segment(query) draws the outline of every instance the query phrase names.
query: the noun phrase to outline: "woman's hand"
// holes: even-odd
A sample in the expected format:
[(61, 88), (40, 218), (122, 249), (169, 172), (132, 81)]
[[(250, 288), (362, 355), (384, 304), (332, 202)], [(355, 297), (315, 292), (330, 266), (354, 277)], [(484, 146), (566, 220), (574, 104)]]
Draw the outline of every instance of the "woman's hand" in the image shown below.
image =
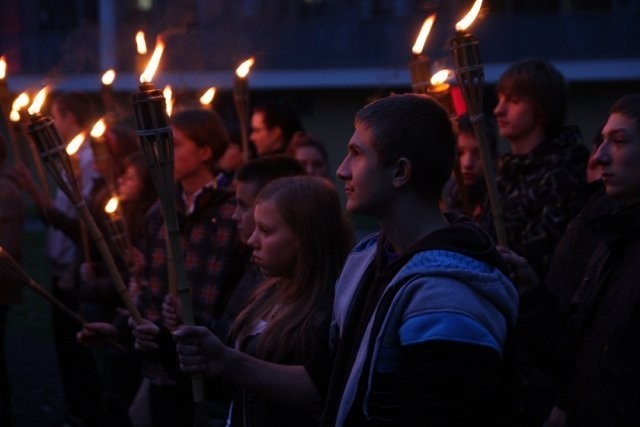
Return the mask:
[(535, 288), (539, 283), (537, 275), (528, 263), (525, 258), (520, 256), (511, 250), (505, 247), (497, 246), (499, 252), (510, 269), (510, 277), (511, 279), (517, 287), (520, 294)]
[(113, 341), (118, 337), (118, 332), (116, 328), (113, 324), (105, 322), (92, 322), (84, 324), (82, 329), (76, 335), (76, 339), (78, 343), (88, 346), (103, 345), (109, 340)]
[(135, 349), (138, 351), (152, 351), (157, 350), (159, 346), (156, 339), (160, 331), (160, 328), (152, 322), (146, 319), (142, 319), (142, 322), (136, 323), (131, 317), (128, 322), (135, 340)]
[(175, 330), (178, 326), (182, 324), (181, 313), (181, 306), (179, 298), (172, 294), (167, 294), (164, 299), (162, 305), (162, 311), (163, 325), (170, 331)]
[(177, 342), (177, 351), (181, 370), (186, 374), (203, 374), (209, 376), (219, 376), (221, 372), (225, 369), (227, 352), (232, 350), (225, 346), (210, 330), (205, 327), (199, 326), (182, 326), (173, 333), (174, 340)]

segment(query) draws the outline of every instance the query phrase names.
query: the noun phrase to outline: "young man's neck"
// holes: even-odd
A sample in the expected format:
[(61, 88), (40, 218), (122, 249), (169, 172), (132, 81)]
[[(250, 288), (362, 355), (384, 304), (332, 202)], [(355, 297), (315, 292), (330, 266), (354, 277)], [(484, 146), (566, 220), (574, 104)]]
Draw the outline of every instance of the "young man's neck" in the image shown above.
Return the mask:
[(541, 128), (536, 128), (529, 133), (515, 138), (509, 139), (511, 150), (514, 155), (525, 155), (529, 153), (535, 149), (538, 144), (544, 140), (544, 130)]
[(214, 180), (213, 174), (208, 170), (203, 170), (191, 176), (181, 179), (180, 182), (183, 191), (186, 196), (190, 196), (200, 190), (200, 189)]
[(396, 203), (391, 209), (388, 216), (380, 221), (382, 230), (391, 243), (396, 253), (401, 253), (417, 243), (429, 234), (448, 225), (438, 206), (437, 202), (428, 202), (412, 199), (414, 200), (406, 200), (401, 203)]

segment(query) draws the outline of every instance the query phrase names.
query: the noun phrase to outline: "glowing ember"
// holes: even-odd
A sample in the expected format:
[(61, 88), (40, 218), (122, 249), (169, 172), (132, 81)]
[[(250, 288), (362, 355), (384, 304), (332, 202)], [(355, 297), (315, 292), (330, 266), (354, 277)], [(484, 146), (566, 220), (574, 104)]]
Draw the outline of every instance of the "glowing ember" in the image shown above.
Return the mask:
[(416, 39), (415, 43), (412, 48), (412, 52), (417, 55), (421, 54), (424, 48), (425, 43), (428, 36), (435, 20), (436, 15), (434, 14), (425, 19), (418, 36)]
[(248, 74), (252, 65), (253, 65), (255, 61), (253, 57), (251, 57), (240, 64), (240, 65), (236, 70), (236, 75), (240, 78), (245, 78)]
[(45, 100), (49, 90), (49, 86), (46, 86), (40, 90), (35, 97), (33, 102), (29, 108), (28, 107), (28, 112), (31, 116), (39, 113)]
[(102, 136), (106, 130), (106, 124), (103, 118), (101, 118), (95, 123), (90, 132), (90, 135), (95, 138), (98, 138)]
[(156, 42), (156, 45), (153, 53), (146, 68), (140, 77), (140, 83), (150, 83), (157, 69), (165, 47), (165, 45), (162, 39), (158, 38)]
[(164, 89), (163, 90), (163, 94), (165, 98), (166, 102), (166, 111), (168, 116), (171, 116), (173, 107), (174, 100), (173, 99), (172, 89), (170, 85), (166, 85)]
[(476, 0), (473, 5), (471, 9), (464, 18), (455, 25), (455, 29), (458, 31), (465, 31), (474, 21), (478, 15), (480, 11), (482, 3), (482, 0)]
[(4, 80), (6, 78), (7, 64), (4, 56), (0, 56), (0, 80)]
[(86, 138), (86, 133), (83, 131), (76, 135), (68, 144), (66, 148), (66, 151), (69, 156), (71, 156), (77, 153)]
[(111, 85), (114, 81), (116, 76), (116, 72), (112, 69), (108, 69), (103, 75), (101, 80), (103, 85)]
[(143, 55), (147, 54), (147, 48), (146, 43), (145, 36), (143, 31), (139, 31), (136, 33), (135, 40), (138, 54)]
[(432, 76), (430, 81), (432, 85), (437, 85), (447, 82), (445, 81), (449, 78), (450, 72), (450, 70), (446, 69), (444, 69), (439, 71)]
[(200, 102), (202, 105), (206, 105), (210, 104), (213, 100), (216, 92), (216, 88), (214, 87), (210, 87), (200, 98)]
[(115, 197), (110, 198), (106, 205), (104, 209), (106, 213), (111, 214), (113, 214), (117, 210), (119, 202), (118, 198), (114, 196)]

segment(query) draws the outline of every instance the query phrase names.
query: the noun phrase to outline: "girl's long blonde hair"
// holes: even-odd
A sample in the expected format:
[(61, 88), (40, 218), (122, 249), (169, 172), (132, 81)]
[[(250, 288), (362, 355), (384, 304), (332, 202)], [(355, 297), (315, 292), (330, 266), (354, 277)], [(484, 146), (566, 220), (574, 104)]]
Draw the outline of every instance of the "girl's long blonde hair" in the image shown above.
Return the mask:
[(341, 204), (336, 189), (326, 179), (304, 176), (277, 179), (268, 185), (257, 195), (256, 204), (267, 201), (273, 203), (282, 217), (298, 238), (300, 243), (294, 270), (288, 277), (273, 277), (265, 279), (254, 293), (251, 302), (239, 315), (231, 329), (231, 337), (240, 342), (254, 333), (255, 326), (262, 318), (268, 322), (266, 328), (257, 339), (257, 356), (266, 360), (288, 363), (297, 363), (304, 359), (310, 350), (310, 330), (322, 315), (331, 311), (334, 286), (347, 255), (353, 244), (353, 235), (351, 227), (341, 208)]

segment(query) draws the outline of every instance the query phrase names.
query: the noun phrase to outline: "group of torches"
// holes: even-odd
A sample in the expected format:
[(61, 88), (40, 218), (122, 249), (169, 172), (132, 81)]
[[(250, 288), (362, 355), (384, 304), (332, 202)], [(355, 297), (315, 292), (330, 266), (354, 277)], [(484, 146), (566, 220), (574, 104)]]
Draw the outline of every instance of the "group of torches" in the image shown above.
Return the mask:
[[(494, 163), (486, 136), (483, 111), (484, 73), (483, 63), (480, 55), (478, 38), (467, 31), (480, 12), (483, 0), (475, 0), (471, 9), (455, 26), (455, 35), (450, 43), (455, 75), (466, 106), (466, 110), (473, 125), (483, 164), (483, 170), (498, 244), (508, 246), (503, 213), (495, 178)], [(412, 49), (413, 57), (409, 64), (413, 92), (428, 94), (435, 98), (451, 116), (456, 114), (451, 92), (451, 85), (446, 82), (449, 75), (449, 70), (443, 70), (431, 75), (429, 58), (422, 54), (425, 42), (437, 16), (431, 15), (425, 21)], [(469, 204), (464, 184), (461, 178), (459, 162), (454, 162), (454, 174), (465, 209), (469, 214)]]
[[(194, 324), (191, 294), (180, 249), (179, 230), (175, 205), (175, 188), (173, 176), (173, 138), (170, 121), (172, 101), (170, 86), (161, 91), (155, 88), (152, 82), (166, 44), (159, 37), (153, 53), (140, 77), (139, 91), (133, 95), (133, 106), (141, 147), (161, 205), (168, 235), (167, 251), (169, 284), (170, 290), (179, 296), (184, 324)], [(98, 249), (121, 299), (133, 319), (141, 323), (142, 318), (131, 298), (103, 234), (91, 214), (82, 196), (76, 152), (88, 136), (83, 132), (65, 146), (55, 128), (53, 118), (39, 113), (50, 88), (45, 86), (35, 97), (28, 109), (27, 133), (30, 137), (29, 145), (40, 183), (47, 194), (43, 164), (59, 187), (74, 204), (85, 229)], [(479, 140), (499, 242), (504, 243), (504, 229), (500, 227), (501, 210), (496, 196), (491, 157), (488, 152), (482, 116), (482, 97), (484, 74), (476, 37), (465, 31), (480, 11), (482, 0), (476, 0), (469, 14), (456, 25), (456, 35), (451, 44), (456, 75)], [(426, 21), (413, 49), (414, 57), (410, 64), (413, 91), (432, 95), (451, 113), (450, 86), (447, 82), (448, 70), (431, 76), (428, 58), (421, 53), (429, 31), (436, 18), (431, 15)], [(113, 175), (103, 177), (113, 195), (104, 208), (110, 219), (106, 226), (115, 252), (135, 274), (130, 256), (131, 244), (124, 219), (118, 205)], [(250, 58), (237, 67), (233, 90), (245, 157), (249, 152), (249, 93), (247, 76), (255, 59)], [(84, 319), (66, 307), (27, 275), (4, 249), (0, 247), (0, 271), (10, 274), (23, 284), (31, 288), (80, 323), (85, 323)], [(20, 161), (19, 139), (24, 139), (22, 110), (29, 104), (29, 96), (23, 92), (14, 101), (9, 115), (12, 143), (15, 161)], [(90, 130), (94, 161), (110, 163), (109, 154), (104, 137), (107, 123), (103, 117)], [(111, 88), (115, 77), (115, 71), (109, 70), (103, 75), (101, 92), (107, 115), (115, 109), (115, 101)], [(7, 105), (6, 64), (3, 57), (0, 61), (0, 103), (4, 109)], [(193, 377), (193, 396), (195, 403), (203, 400), (202, 377)], [(139, 57), (144, 57), (147, 51), (143, 33), (136, 34)], [(200, 99), (202, 105), (211, 105), (216, 88), (209, 88)], [(108, 167), (99, 170), (112, 170)]]

